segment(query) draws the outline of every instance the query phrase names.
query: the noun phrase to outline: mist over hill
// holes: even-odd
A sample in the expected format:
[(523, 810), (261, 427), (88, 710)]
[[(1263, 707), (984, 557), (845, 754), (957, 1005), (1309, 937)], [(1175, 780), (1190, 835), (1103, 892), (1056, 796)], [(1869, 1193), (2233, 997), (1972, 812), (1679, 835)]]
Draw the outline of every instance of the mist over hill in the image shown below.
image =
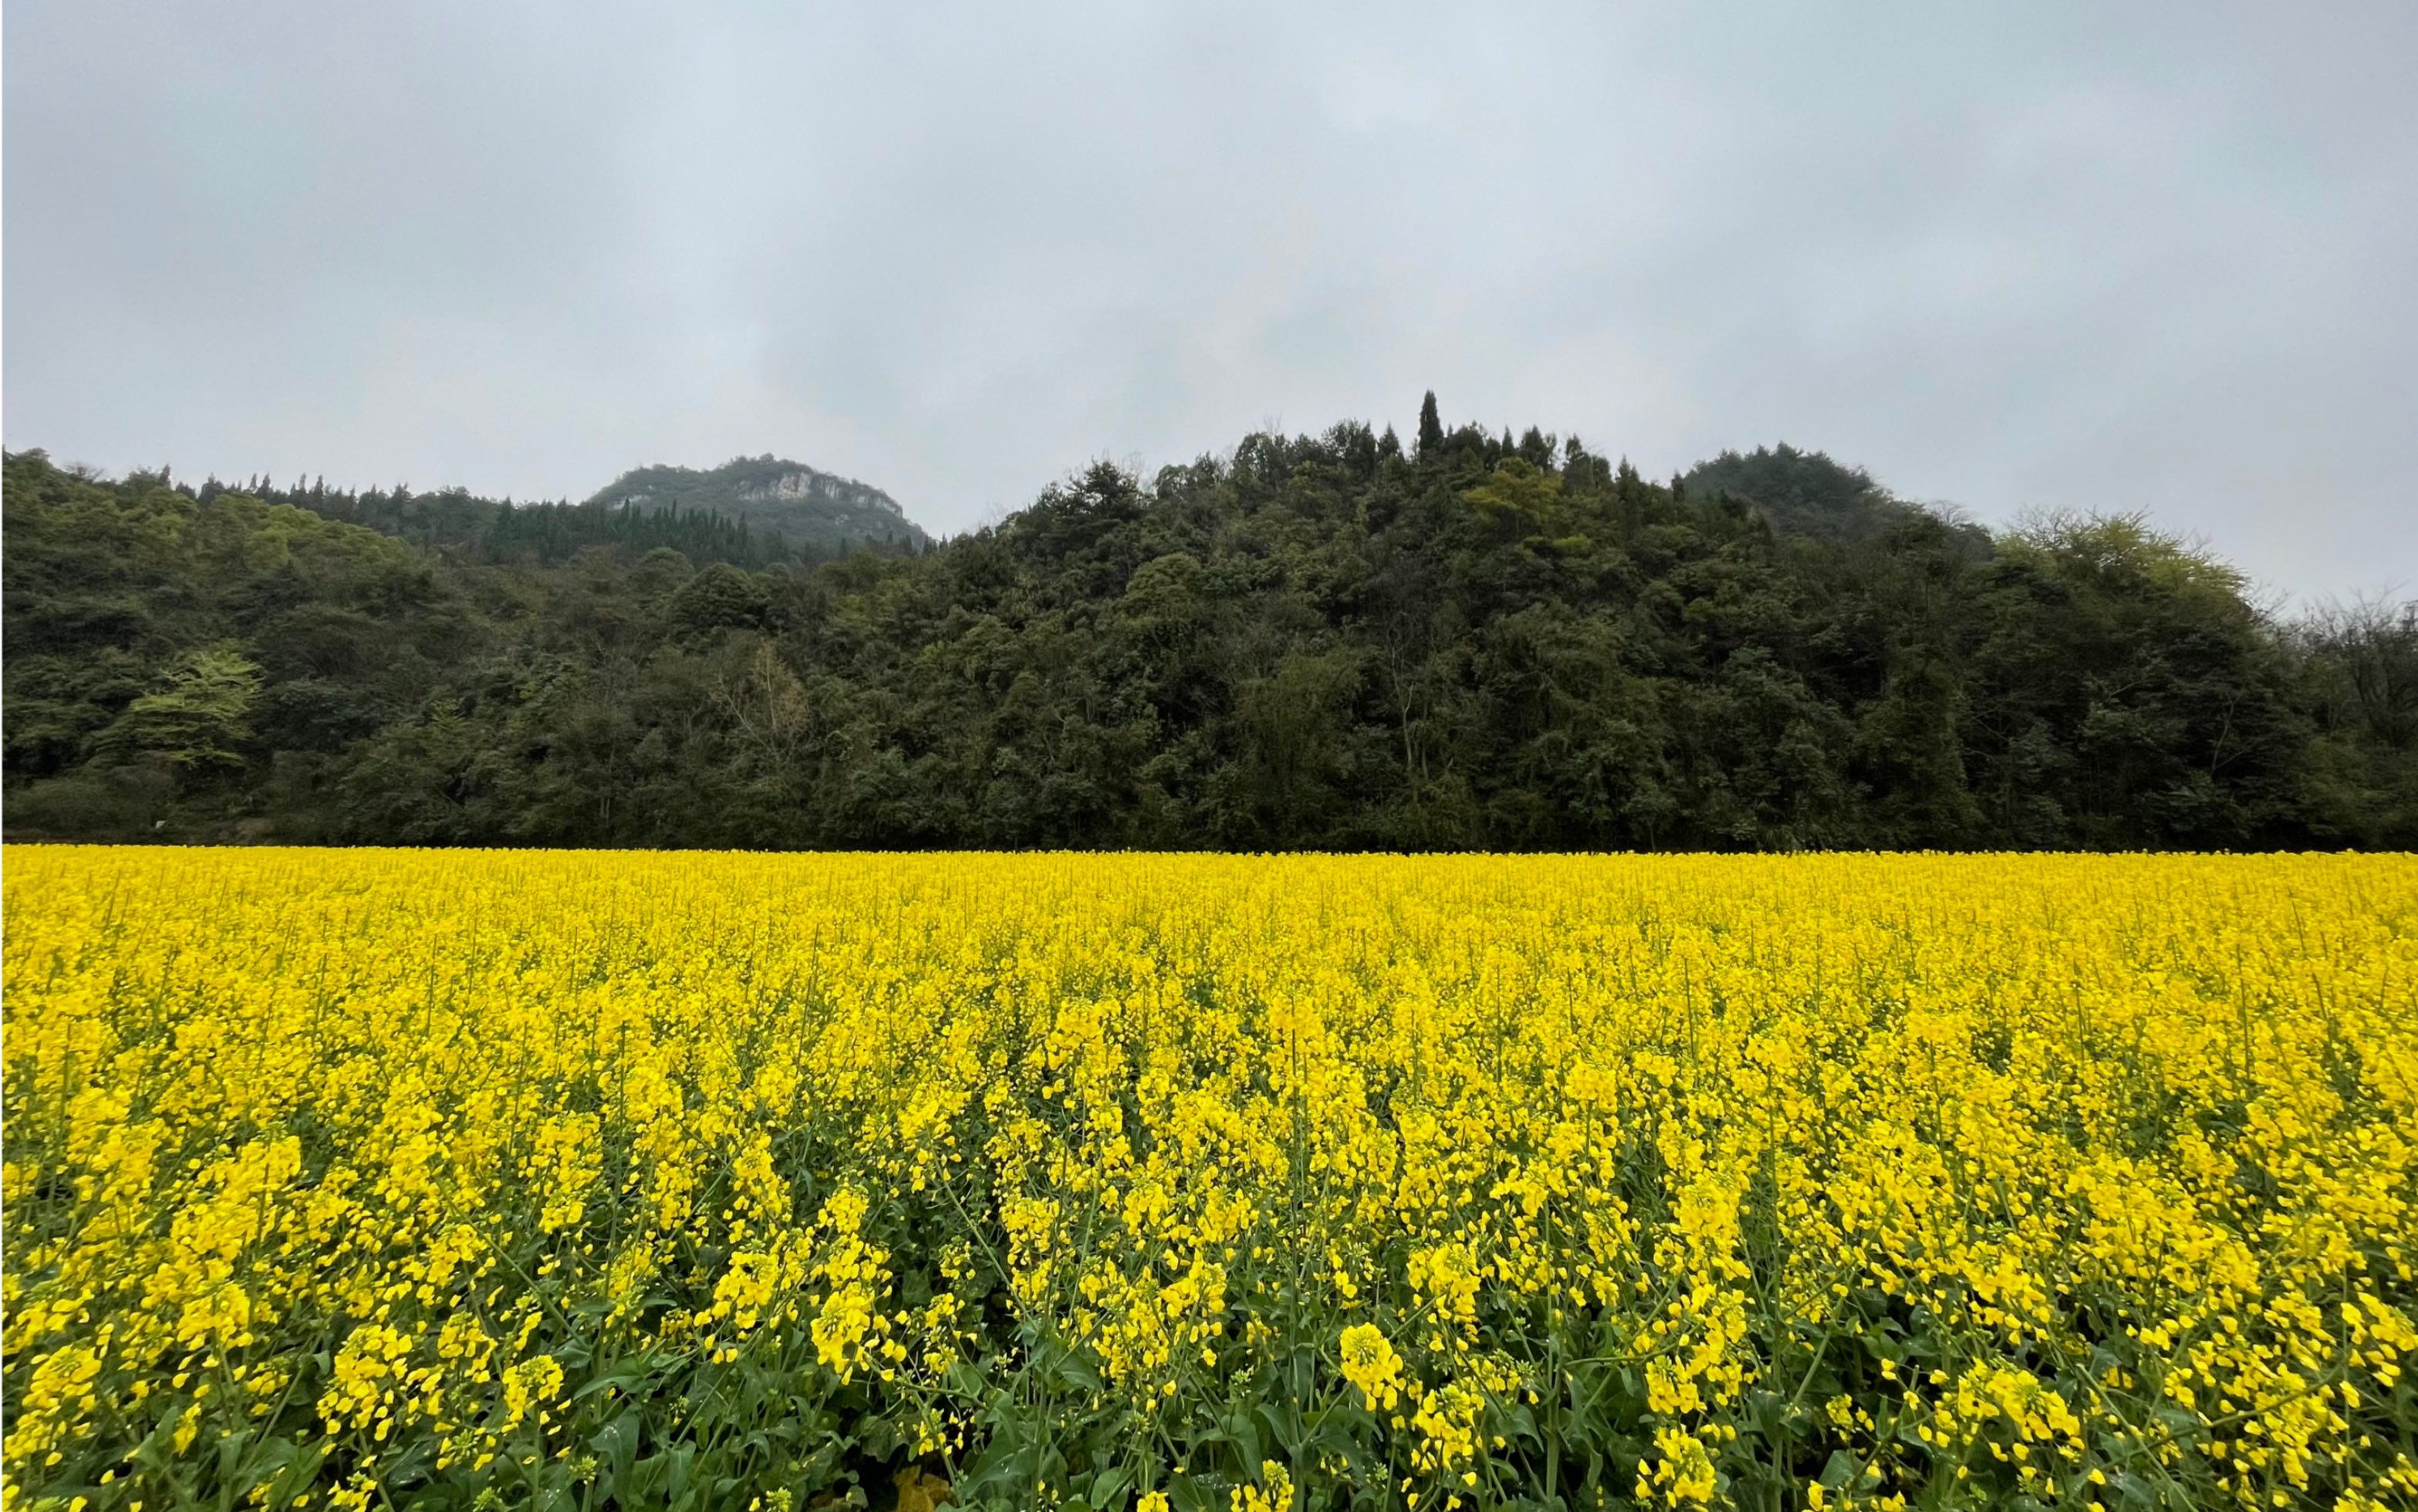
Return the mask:
[(701, 510), (745, 523), (758, 532), (774, 532), (795, 544), (829, 551), (858, 543), (924, 544), (931, 539), (887, 493), (871, 485), (767, 453), (755, 457), (738, 457), (710, 470), (658, 465), (630, 469), (586, 501), (592, 507)]
[[(880, 498), (819, 486), (809, 469), (761, 457), (709, 472), (645, 468), (589, 503), (513, 506), (451, 495), (185, 486), (162, 473), (100, 480), (22, 452), (6, 459), (6, 820), (14, 837), (723, 847), (1094, 847), (1358, 849), (2224, 848), (2418, 845), (2418, 604), (2370, 603), (2284, 622), (2245, 599), (2243, 573), (2130, 513), (2074, 514), (1995, 532), (1897, 497), (1863, 471), (1790, 446), (1725, 453), (1662, 483), (1572, 437), (1443, 425), (1431, 399), (1412, 443), (1352, 421), (1315, 435), (1263, 435), (1146, 478), (1098, 463), (988, 528), (929, 543)], [(807, 508), (901, 533), (825, 555), (788, 546), (777, 511)]]

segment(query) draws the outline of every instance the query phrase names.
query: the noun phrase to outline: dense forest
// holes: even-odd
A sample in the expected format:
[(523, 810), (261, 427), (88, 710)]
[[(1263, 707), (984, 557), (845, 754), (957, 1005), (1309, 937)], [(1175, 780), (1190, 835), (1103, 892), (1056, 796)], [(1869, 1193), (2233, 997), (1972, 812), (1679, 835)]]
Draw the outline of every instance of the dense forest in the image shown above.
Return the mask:
[[(416, 494), (406, 485), (358, 492), (328, 486), (323, 478), (281, 487), (264, 476), (230, 485), (210, 478), (191, 494), (202, 504), (228, 493), (293, 506), (339, 522), (360, 525), (462, 561), (557, 566), (590, 546), (606, 545), (641, 552), (663, 545), (697, 563), (723, 561), (753, 570), (781, 564), (804, 565), (851, 554), (859, 545), (880, 551), (918, 548), (929, 540), (910, 522), (854, 500), (773, 499), (750, 517), (669, 494), (625, 487), (634, 478), (685, 469), (650, 468), (629, 474), (584, 504), (562, 501), (518, 503), (476, 496), (460, 488)], [(164, 470), (155, 481), (171, 481)]]
[(5, 460), (6, 817), (11, 837), (513, 845), (1332, 848), (2263, 848), (2418, 846), (2418, 604), (2365, 603), (2282, 621), (2247, 603), (2240, 573), (2127, 515), (2064, 517), (1999, 534), (1897, 499), (1861, 472), (1790, 448), (1725, 455), (1660, 485), (1569, 438), (1442, 427), (1431, 400), (1412, 447), (1355, 423), (1312, 437), (1268, 435), (1146, 480), (1099, 464), (990, 528), (937, 544), (806, 558), (713, 512), (557, 506), (178, 485), (162, 472), (106, 481), (22, 452)]

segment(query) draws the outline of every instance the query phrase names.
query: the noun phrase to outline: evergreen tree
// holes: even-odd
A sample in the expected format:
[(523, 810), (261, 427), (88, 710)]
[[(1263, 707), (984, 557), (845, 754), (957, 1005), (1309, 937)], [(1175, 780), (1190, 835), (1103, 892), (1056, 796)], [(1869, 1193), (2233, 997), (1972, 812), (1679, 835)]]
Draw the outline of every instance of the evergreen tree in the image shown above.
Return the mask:
[(1416, 456), (1422, 460), (1432, 461), (1445, 439), (1435, 395), (1431, 389), (1424, 395), (1419, 414)]

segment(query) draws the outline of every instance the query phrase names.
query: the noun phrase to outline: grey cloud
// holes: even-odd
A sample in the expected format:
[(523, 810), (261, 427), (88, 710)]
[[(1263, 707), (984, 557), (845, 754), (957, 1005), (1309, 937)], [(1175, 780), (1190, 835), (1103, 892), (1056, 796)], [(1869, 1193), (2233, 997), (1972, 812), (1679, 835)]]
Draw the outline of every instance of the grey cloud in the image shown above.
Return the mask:
[(19, 0), (6, 11), (6, 439), (84, 461), (580, 496), (629, 465), (775, 450), (883, 483), (934, 528), (964, 528), (1096, 454), (1171, 461), (1223, 447), (1274, 416), (1300, 429), (1352, 416), (1403, 424), (1429, 386), (1452, 418), (1564, 430), (1665, 473), (1724, 447), (1784, 438), (1866, 465), (1897, 488), (2004, 521), (2027, 507), (2147, 509), (2284, 589), (2312, 595), (2418, 578), (2418, 519), (2396, 445), (2418, 413), (2409, 352), (2418, 333), (2418, 109), (2398, 74), (2418, 50), (2418, 12), (2404, 5), (1916, 7), (740, 7), (169, 5)]

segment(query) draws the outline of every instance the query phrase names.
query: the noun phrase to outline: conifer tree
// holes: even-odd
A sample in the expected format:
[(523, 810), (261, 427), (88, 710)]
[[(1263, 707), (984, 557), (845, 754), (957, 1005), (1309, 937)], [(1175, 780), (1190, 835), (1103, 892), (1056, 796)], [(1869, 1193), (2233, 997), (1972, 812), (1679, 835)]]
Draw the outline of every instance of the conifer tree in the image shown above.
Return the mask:
[(1424, 460), (1431, 460), (1444, 439), (1435, 396), (1431, 389), (1425, 393), (1420, 410), (1416, 456)]

